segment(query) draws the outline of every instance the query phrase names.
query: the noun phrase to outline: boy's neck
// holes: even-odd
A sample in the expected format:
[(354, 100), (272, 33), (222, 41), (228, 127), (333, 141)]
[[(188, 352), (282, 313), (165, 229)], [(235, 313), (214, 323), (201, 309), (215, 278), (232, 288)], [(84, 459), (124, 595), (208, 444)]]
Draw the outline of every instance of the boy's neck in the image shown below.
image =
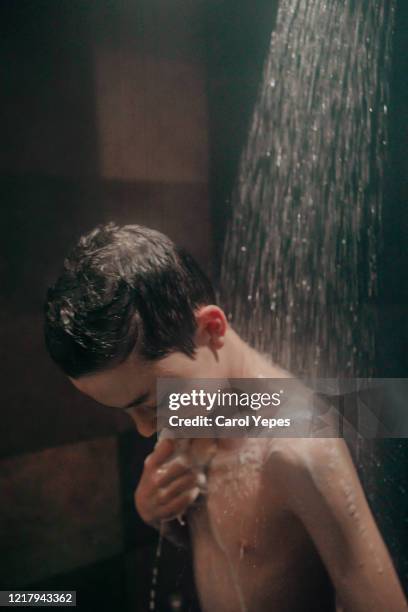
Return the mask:
[(222, 357), (224, 361), (224, 366), (227, 378), (256, 378), (260, 377), (271, 378), (285, 378), (291, 375), (278, 366), (272, 363), (267, 356), (263, 356), (245, 342), (232, 328), (228, 328), (225, 337), (225, 343)]
[[(282, 378), (293, 377), (290, 373), (276, 365), (266, 356), (260, 354), (246, 343), (233, 329), (229, 327), (225, 335), (225, 343), (223, 348), (219, 355), (221, 362), (221, 370), (226, 378)], [(216, 450), (238, 450), (245, 442), (247, 438), (218, 438), (202, 440), (199, 444), (210, 447), (213, 446)]]

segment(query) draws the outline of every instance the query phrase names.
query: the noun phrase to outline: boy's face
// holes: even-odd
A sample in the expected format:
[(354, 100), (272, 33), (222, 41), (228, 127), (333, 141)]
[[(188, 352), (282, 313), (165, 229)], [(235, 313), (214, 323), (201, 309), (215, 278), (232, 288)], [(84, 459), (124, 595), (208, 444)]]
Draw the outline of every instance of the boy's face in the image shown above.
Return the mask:
[[(206, 332), (207, 325), (205, 321), (198, 329), (196, 347), (196, 353), (193, 359), (180, 352), (175, 352), (159, 360), (153, 361), (145, 361), (133, 352), (124, 362), (105, 371), (89, 374), (76, 379), (70, 379), (77, 389), (102, 404), (119, 409), (126, 410), (134, 421), (137, 429), (141, 435), (148, 437), (156, 432), (156, 382), (159, 377), (186, 378), (217, 378), (223, 376), (214, 349), (214, 339), (211, 333)], [(221, 326), (222, 337), (226, 329)]]

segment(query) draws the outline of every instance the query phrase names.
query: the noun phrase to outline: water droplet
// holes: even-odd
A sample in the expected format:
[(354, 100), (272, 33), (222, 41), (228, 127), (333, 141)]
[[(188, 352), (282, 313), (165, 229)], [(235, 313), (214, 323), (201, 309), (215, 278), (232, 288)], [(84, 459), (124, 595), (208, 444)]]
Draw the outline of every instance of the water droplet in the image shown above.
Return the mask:
[(387, 105), (384, 105), (384, 114), (387, 114), (388, 113), (388, 109)]
[(270, 87), (274, 88), (276, 86), (276, 82), (275, 79), (271, 79), (270, 84), (269, 82)]
[(248, 301), (251, 301), (252, 299), (252, 295), (249, 294), (247, 297)]
[(243, 252), (246, 252), (247, 251), (247, 247), (245, 246), (241, 246), (241, 249), (239, 249)]

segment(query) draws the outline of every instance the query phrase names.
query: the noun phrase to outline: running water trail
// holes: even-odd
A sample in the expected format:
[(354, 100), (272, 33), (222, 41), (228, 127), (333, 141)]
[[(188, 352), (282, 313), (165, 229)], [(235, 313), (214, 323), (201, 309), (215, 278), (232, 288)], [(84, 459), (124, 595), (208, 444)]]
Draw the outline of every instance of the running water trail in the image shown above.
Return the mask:
[(227, 232), (220, 283), (221, 299), (235, 328), (258, 349), (299, 376), (371, 376), (374, 370), (376, 325), (377, 259), (381, 247), (380, 230), (384, 172), (387, 144), (388, 89), (391, 39), (395, 7), (395, 1), (375, 0), (360, 2), (353, 0), (280, 0), (277, 19), (247, 142), (241, 161), (238, 179), (232, 201), (232, 219)]
[(149, 612), (155, 612), (156, 608), (157, 592), (157, 588), (159, 571), (159, 567), (162, 549), (163, 541), (164, 523), (161, 523), (159, 533), (158, 540), (155, 557), (153, 564), (151, 583), (151, 587), (149, 597)]
[(228, 569), (230, 576), (239, 604), (240, 612), (247, 612), (247, 608), (241, 587), (239, 581), (237, 572), (235, 568), (227, 547), (224, 542), (215, 520), (211, 522), (211, 528), (213, 536), (218, 547), (223, 554), (227, 562)]

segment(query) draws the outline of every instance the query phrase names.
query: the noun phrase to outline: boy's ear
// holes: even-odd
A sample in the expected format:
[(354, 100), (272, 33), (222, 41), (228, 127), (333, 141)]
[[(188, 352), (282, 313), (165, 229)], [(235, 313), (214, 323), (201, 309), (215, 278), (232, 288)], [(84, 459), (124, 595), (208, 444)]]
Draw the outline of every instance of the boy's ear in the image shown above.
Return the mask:
[(197, 345), (202, 346), (207, 345), (214, 350), (220, 350), (224, 345), (225, 335), (228, 325), (225, 315), (222, 309), (215, 305), (207, 305), (198, 309), (195, 313), (197, 326), (196, 337), (196, 341)]

